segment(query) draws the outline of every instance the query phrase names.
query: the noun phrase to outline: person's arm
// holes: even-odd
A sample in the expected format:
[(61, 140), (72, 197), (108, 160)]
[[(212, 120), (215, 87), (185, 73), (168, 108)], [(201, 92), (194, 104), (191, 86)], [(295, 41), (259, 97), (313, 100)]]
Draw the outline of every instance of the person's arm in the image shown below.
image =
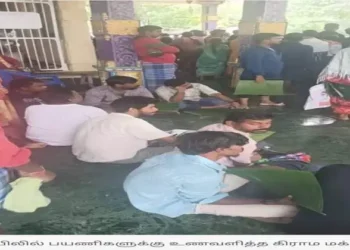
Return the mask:
[(253, 73), (255, 77), (256, 82), (260, 83), (265, 81), (264, 77), (264, 73), (263, 62), (264, 52), (262, 51), (256, 50), (255, 53), (251, 53), (247, 54), (246, 63), (245, 61), (247, 69)]
[(235, 104), (235, 101), (232, 99), (213, 89), (205, 85), (201, 84), (200, 83), (199, 88), (200, 92), (208, 96), (215, 97), (222, 100), (227, 102), (230, 103)]
[(183, 101), (184, 97), (185, 97), (185, 93), (187, 89), (187, 84), (186, 87), (181, 87), (181, 86), (176, 88), (176, 92), (177, 91), (170, 99), (170, 102), (177, 103)]
[(173, 46), (167, 45), (159, 41), (160, 42), (154, 43), (150, 43), (146, 45), (146, 48), (149, 49), (156, 49), (162, 51), (164, 53), (172, 53), (174, 54), (179, 52), (179, 50), (178, 48)]
[(141, 119), (136, 119), (131, 123), (130, 123), (126, 130), (127, 132), (128, 133), (139, 139), (145, 140), (148, 141), (159, 140), (168, 141), (172, 143), (174, 141), (173, 139), (169, 139), (169, 137), (173, 137), (170, 134), (157, 128), (148, 122)]

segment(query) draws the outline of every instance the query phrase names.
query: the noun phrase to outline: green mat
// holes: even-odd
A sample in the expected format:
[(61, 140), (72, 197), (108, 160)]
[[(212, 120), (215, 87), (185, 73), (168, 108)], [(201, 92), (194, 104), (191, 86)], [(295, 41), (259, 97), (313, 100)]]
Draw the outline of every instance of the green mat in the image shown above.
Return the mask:
[(319, 213), (322, 213), (323, 209), (323, 201), (322, 190), (316, 178), (312, 173), (304, 171), (286, 170), (260, 168), (229, 168), (227, 172), (260, 184), (271, 192), (281, 197), (286, 197), (290, 195), (294, 198), (293, 199), (298, 205)]
[(262, 83), (258, 83), (254, 81), (250, 80), (242, 80), (238, 82), (234, 95), (258, 95), (277, 96), (284, 95), (284, 81), (280, 80), (266, 80), (266, 81)]
[(266, 131), (268, 132), (261, 133), (257, 133), (253, 134), (255, 133), (250, 134), (250, 137), (257, 142), (264, 140), (269, 137), (273, 135), (274, 134), (276, 133), (273, 131)]

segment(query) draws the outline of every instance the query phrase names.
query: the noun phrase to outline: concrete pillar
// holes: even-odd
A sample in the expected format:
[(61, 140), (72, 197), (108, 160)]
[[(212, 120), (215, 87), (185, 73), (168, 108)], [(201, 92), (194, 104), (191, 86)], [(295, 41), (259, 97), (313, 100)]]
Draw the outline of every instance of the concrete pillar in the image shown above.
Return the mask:
[(88, 24), (88, 19), (85, 1), (75, 0), (77, 1), (56, 1), (56, 7), (58, 26), (61, 33), (62, 43), (68, 68), (71, 71), (96, 71), (93, 67), (97, 62)]
[(210, 3), (212, 4), (202, 4), (202, 30), (207, 31), (211, 31), (217, 28), (217, 22), (218, 18), (217, 13), (218, 4), (214, 3)]
[(245, 0), (244, 3), (242, 17), (241, 21), (239, 25), (239, 32), (240, 36), (239, 41), (241, 51), (243, 50), (250, 44), (251, 36), (257, 33), (275, 33), (283, 35), (286, 31), (287, 27), (287, 22), (285, 17), (287, 6), (288, 0)]
[(252, 35), (256, 33), (272, 33), (285, 34), (287, 26), (286, 18), (285, 17), (287, 6), (287, 0), (264, 0), (260, 1), (254, 0), (245, 0), (243, 9), (242, 18), (240, 24), (240, 34), (245, 35)]
[(92, 22), (93, 32), (96, 38), (96, 53), (99, 61), (99, 65), (112, 75), (125, 75), (134, 77), (139, 79), (139, 83), (142, 84), (142, 71), (138, 63), (138, 59), (133, 48), (133, 40), (137, 33), (137, 29), (140, 25), (138, 20), (135, 19), (134, 3), (133, 0), (120, 0), (116, 1), (102, 0), (90, 0), (90, 2), (92, 17), (91, 24)]

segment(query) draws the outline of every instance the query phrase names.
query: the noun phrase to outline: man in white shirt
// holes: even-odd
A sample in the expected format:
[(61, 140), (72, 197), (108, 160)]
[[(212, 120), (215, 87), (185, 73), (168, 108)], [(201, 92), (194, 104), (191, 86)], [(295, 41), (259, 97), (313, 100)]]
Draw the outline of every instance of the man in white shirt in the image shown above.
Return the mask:
[[(166, 101), (174, 103), (179, 103), (179, 109), (182, 110), (212, 109), (237, 107), (240, 105), (232, 99), (211, 88), (199, 83), (189, 83), (182, 79), (172, 79), (165, 81), (164, 86), (159, 87), (156, 91), (157, 95)], [(209, 97), (201, 97), (201, 94), (207, 95)]]
[(125, 96), (142, 96), (146, 97), (153, 98), (152, 93), (144, 87), (139, 85), (137, 79), (132, 77), (124, 76), (112, 76), (106, 80), (107, 85), (100, 86), (93, 88), (86, 92), (84, 102), (84, 104), (88, 105), (93, 106), (109, 109), (111, 103), (115, 100), (121, 98)]
[(320, 39), (317, 38), (319, 34), (318, 33), (317, 31), (313, 30), (304, 30), (303, 33), (304, 38), (300, 43), (304, 45), (308, 45), (312, 47), (314, 53), (328, 53), (329, 49), (329, 43)]
[(58, 88), (53, 91), (50, 91), (41, 96), (41, 97), (45, 104), (31, 106), (26, 109), (25, 114), (25, 119), (27, 124), (26, 135), (27, 138), (34, 141), (44, 143), (53, 146), (71, 146), (76, 132), (79, 126), (90, 119), (107, 115), (107, 113), (101, 109), (77, 104), (82, 99), (80, 95), (75, 92), (62, 88)]
[(154, 104), (154, 99), (145, 97), (123, 97), (113, 102), (111, 106), (115, 113), (86, 122), (79, 130), (76, 134), (73, 145), (73, 154), (80, 160), (86, 162), (98, 162), (103, 163), (112, 162), (125, 164), (141, 162), (151, 157), (165, 153), (173, 150), (174, 146), (154, 147), (148, 147), (148, 142), (156, 140), (161, 140), (169, 143), (173, 143), (175, 139), (165, 132), (155, 127), (149, 123), (143, 120), (138, 118), (142, 115), (154, 115), (158, 110)]

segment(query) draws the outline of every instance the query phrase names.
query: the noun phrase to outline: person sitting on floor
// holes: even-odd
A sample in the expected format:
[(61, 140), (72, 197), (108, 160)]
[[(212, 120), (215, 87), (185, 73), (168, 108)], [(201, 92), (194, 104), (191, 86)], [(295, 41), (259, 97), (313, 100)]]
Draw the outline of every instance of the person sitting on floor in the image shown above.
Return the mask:
[(129, 174), (124, 182), (124, 189), (132, 205), (141, 211), (158, 214), (173, 218), (188, 214), (208, 214), (221, 216), (244, 217), (265, 221), (271, 219), (276, 223), (281, 218), (293, 218), (296, 214), (298, 209), (290, 203), (286, 204), (282, 201), (267, 201), (255, 199), (243, 199), (230, 197), (228, 193), (248, 183), (248, 180), (231, 174), (226, 174), (226, 167), (216, 162), (221, 158), (226, 157), (237, 156), (243, 151), (243, 147), (249, 140), (242, 135), (234, 133), (207, 131), (202, 132), (189, 133), (178, 137), (177, 146), (181, 152), (170, 152), (150, 159)]
[(257, 160), (261, 159), (260, 155), (254, 152), (257, 150), (257, 142), (253, 140), (250, 136), (251, 133), (261, 132), (265, 132), (271, 127), (272, 123), (273, 115), (262, 111), (245, 111), (236, 111), (226, 116), (223, 123), (219, 123), (206, 126), (198, 130), (201, 131), (217, 131), (237, 133), (242, 135), (248, 138), (248, 143), (243, 146), (244, 150), (239, 156), (233, 157), (225, 157), (221, 158), (220, 163), (224, 165), (229, 167), (233, 167), (237, 163), (248, 165)]
[(106, 81), (107, 85), (100, 86), (93, 88), (86, 92), (84, 102), (85, 106), (86, 105), (94, 106), (104, 108), (109, 108), (111, 103), (115, 100), (123, 97), (124, 96), (142, 96), (146, 97), (153, 98), (152, 93), (144, 87), (139, 85), (137, 82), (138, 80), (132, 77), (124, 76), (111, 76)]
[(39, 96), (39, 94), (46, 91), (48, 87), (43, 81), (38, 79), (32, 78), (24, 78), (18, 79), (11, 81), (9, 88), (9, 93), (8, 95), (11, 102), (15, 108), (17, 112), (20, 119), (23, 119), (26, 108), (32, 105), (35, 105), (43, 103)]
[(21, 148), (10, 142), (6, 136), (2, 127), (0, 127), (0, 191), (0, 203), (2, 203), (7, 195), (11, 189), (10, 184), (12, 177), (10, 176), (39, 178), (44, 182), (49, 182), (55, 178), (55, 174), (51, 172), (46, 170), (41, 166), (30, 161), (31, 151), (26, 147)]
[[(159, 97), (160, 97), (166, 101), (174, 103), (179, 103), (179, 109), (184, 110), (210, 109), (223, 108), (228, 108), (240, 106), (234, 100), (209, 87), (199, 83), (189, 83), (182, 79), (173, 79), (165, 81), (164, 86), (159, 87), (156, 91)], [(201, 97), (201, 94), (204, 94), (210, 97)]]
[(114, 112), (110, 114), (87, 122), (81, 126), (76, 134), (73, 145), (73, 154), (80, 160), (86, 162), (98, 162), (103, 163), (112, 162), (124, 164), (141, 162), (153, 156), (158, 155), (173, 150), (174, 146), (156, 147), (147, 147), (149, 142), (157, 139), (167, 142), (172, 143), (175, 139), (165, 132), (155, 127), (149, 123), (139, 118), (141, 115), (153, 115), (159, 110), (154, 106), (155, 99), (144, 97), (124, 97), (114, 101), (111, 105)]
[(26, 138), (36, 142), (41, 142), (53, 146), (71, 146), (73, 142), (74, 136), (79, 126), (83, 124), (83, 123), (96, 117), (106, 116), (107, 112), (99, 108), (76, 104), (81, 101), (81, 96), (77, 96), (77, 94), (65, 88), (57, 88), (56, 90), (48, 92), (41, 96), (45, 104), (39, 105), (34, 105), (27, 108), (25, 112), (25, 118), (27, 125), (26, 134)]

